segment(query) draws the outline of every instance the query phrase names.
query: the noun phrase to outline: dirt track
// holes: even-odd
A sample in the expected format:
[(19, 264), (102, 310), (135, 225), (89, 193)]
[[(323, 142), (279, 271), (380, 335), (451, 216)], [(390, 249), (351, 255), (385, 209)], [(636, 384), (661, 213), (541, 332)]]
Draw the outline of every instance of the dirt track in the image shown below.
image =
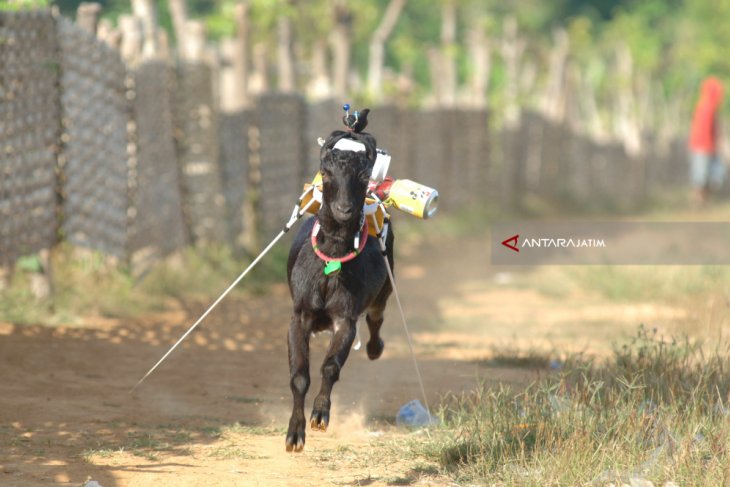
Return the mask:
[[(443, 485), (448, 480), (435, 474), (435, 468), (397, 454), (409, 434), (390, 425), (399, 407), (420, 394), (395, 306), (389, 307), (384, 328), (385, 352), (380, 360), (370, 363), (363, 350), (352, 353), (333, 394), (333, 417), (328, 433), (309, 433), (304, 454), (294, 455), (284, 452), (284, 432), (290, 408), (285, 338), (289, 317), (289, 299), (285, 286), (275, 286), (267, 296), (229, 298), (147, 382), (131, 395), (127, 391), (204, 309), (205, 303), (188, 304), (184, 308), (132, 321), (89, 318), (87, 327), (49, 328), (0, 324), (0, 362), (3, 370), (0, 393), (0, 486), (81, 485), (90, 477), (105, 487), (137, 486), (320, 485)], [(622, 318), (616, 306), (557, 303), (528, 290), (508, 289), (484, 291), (490, 279), (484, 239), (472, 238), (450, 246), (426, 239), (414, 253), (402, 252), (397, 268), (402, 295), (432, 405), (445, 393), (469, 390), (481, 380), (524, 386), (538, 374), (535, 370), (497, 366), (486, 361), (494, 347), (532, 347), (540, 343), (553, 347), (575, 342), (575, 333), (585, 332), (585, 338), (577, 341), (579, 349), (602, 333), (615, 336), (617, 330), (604, 331), (602, 323), (622, 323), (629, 327), (663, 313), (659, 308), (641, 309)], [(326, 346), (326, 336), (313, 339), (313, 384), (306, 404), (310, 405), (319, 385), (317, 370)]]

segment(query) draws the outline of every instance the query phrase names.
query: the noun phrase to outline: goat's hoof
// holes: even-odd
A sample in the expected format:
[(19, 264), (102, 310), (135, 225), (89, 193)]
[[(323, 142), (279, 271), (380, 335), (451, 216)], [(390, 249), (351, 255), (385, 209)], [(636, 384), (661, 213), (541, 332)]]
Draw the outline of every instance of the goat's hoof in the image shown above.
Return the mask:
[(329, 412), (325, 411), (313, 411), (312, 416), (310, 422), (311, 429), (317, 431), (326, 432), (328, 427), (329, 419)]
[(286, 440), (286, 452), (300, 452), (304, 449), (305, 439), (304, 433), (303, 431), (299, 433), (291, 433), (287, 435)]
[(367, 355), (370, 360), (376, 360), (381, 356), (384, 349), (384, 342), (382, 338), (378, 338), (376, 342), (369, 341), (366, 346)]
[(305, 440), (306, 420), (303, 413), (293, 414), (290, 422), (286, 438), (286, 452), (300, 452), (304, 449)]

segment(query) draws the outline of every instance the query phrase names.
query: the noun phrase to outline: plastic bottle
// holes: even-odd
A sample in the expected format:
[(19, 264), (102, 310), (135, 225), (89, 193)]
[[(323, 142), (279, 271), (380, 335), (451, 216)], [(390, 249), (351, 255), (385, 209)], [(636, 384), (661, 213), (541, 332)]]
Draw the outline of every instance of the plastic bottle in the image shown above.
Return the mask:
[(431, 417), (425, 407), (421, 404), (419, 400), (414, 399), (400, 408), (396, 417), (396, 424), (399, 426), (408, 426), (413, 427), (426, 426), (437, 422), (436, 418)]

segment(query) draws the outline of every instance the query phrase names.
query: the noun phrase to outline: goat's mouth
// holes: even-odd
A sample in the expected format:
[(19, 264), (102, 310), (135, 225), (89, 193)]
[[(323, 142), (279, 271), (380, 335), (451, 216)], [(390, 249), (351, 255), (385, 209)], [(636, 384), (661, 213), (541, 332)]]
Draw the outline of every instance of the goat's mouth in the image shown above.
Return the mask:
[(340, 224), (347, 224), (352, 222), (359, 217), (358, 213), (353, 211), (349, 212), (343, 212), (333, 209), (332, 211), (332, 215), (336, 221)]

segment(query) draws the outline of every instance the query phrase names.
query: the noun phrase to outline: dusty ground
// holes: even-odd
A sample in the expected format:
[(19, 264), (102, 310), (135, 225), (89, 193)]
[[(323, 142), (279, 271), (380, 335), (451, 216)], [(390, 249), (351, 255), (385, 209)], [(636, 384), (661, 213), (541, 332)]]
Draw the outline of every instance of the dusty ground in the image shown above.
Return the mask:
[[(401, 454), (410, 434), (421, 434), (396, 429), (392, 423), (399, 406), (420, 395), (395, 305), (389, 308), (384, 329), (385, 351), (381, 360), (369, 362), (363, 350), (352, 353), (333, 395), (333, 418), (328, 433), (309, 433), (304, 454), (291, 455), (284, 451), (284, 432), (290, 408), (285, 341), (290, 303), (285, 286), (278, 286), (265, 296), (228, 298), (147, 382), (131, 395), (127, 391), (202, 312), (206, 303), (185, 303), (176, 310), (131, 321), (89, 318), (86, 326), (49, 328), (0, 323), (0, 486), (83, 485), (90, 477), (105, 487), (140, 486), (330, 485), (446, 485), (449, 479), (438, 475), (435, 466)], [(557, 357), (568, 350), (588, 349), (601, 354), (611, 339), (630, 332), (641, 322), (660, 327), (685, 317), (683, 309), (651, 304), (613, 304), (590, 298), (575, 300), (551, 299), (533, 290), (497, 286), (488, 264), (487, 241), (483, 237), (449, 241), (433, 237), (401, 252), (397, 270), (403, 302), (412, 330), (430, 402), (436, 405), (443, 394), (470, 390), (482, 381), (522, 387), (546, 370), (508, 366), (493, 357), (516, 357), (537, 349), (550, 351)], [(319, 336), (313, 340), (313, 392), (318, 388), (317, 369), (328, 339)]]

